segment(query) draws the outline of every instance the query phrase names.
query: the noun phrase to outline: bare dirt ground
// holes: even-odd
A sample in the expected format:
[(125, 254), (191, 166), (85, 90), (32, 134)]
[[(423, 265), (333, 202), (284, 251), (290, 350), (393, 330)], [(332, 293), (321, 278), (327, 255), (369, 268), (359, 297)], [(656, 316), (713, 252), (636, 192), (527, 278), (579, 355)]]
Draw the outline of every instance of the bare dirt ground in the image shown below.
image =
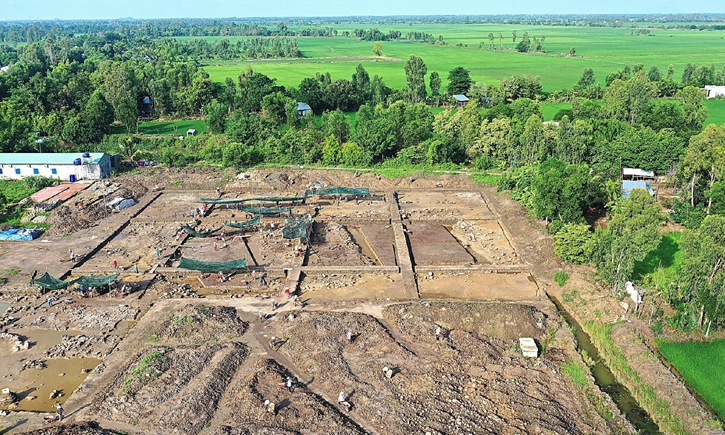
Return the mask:
[[(139, 196), (140, 204), (107, 217), (86, 203), (79, 225), (72, 227), (68, 216), (45, 241), (1, 245), (0, 270), (17, 268), (0, 296), (12, 308), (0, 318), (0, 326), (31, 340), (30, 349), (0, 354), (0, 382), (20, 394), (37, 387), (53, 390), (68, 378), (75, 383), (61, 386), (69, 425), (42, 425), (43, 414), (14, 412), (0, 418), (0, 428), (10, 428), (10, 434), (50, 426), (57, 433), (102, 433), (105, 428), (134, 433), (268, 434), (387, 433), (578, 434), (634, 433), (630, 425), (588, 376), (583, 389), (562, 372), (564, 364), (582, 364), (571, 335), (542, 291), (554, 292), (551, 275), (562, 266), (553, 254), (551, 239), (516, 203), (459, 175), (388, 179), (369, 173), (256, 169), (236, 178), (236, 172), (197, 168), (177, 169), (143, 168), (113, 180), (114, 186)], [(314, 185), (370, 187), (375, 199), (313, 198), (295, 213), (317, 212), (310, 244), (282, 238), (283, 217), (263, 217), (259, 228), (242, 234), (227, 233), (225, 248), (218, 232), (211, 238), (176, 237), (178, 228), (187, 223), (213, 230), (229, 220), (245, 219), (236, 209), (216, 206), (205, 217), (189, 217), (201, 197), (214, 197), (218, 187), (226, 198), (262, 195), (298, 195)], [(33, 269), (60, 275), (111, 274), (114, 258), (122, 268), (119, 282), (136, 285), (136, 291), (125, 297), (112, 293), (88, 300), (70, 290), (53, 292), (56, 299), (67, 297), (74, 301), (45, 308), (36, 288), (28, 284)], [(246, 260), (252, 268), (223, 278), (176, 269), (180, 256), (206, 261)], [(523, 358), (517, 344), (520, 337), (534, 337), (546, 351), (537, 359)], [(416, 239), (416, 225), (435, 225), (445, 237), (442, 245), (429, 236)], [(600, 311), (613, 318), (623, 314), (619, 304), (601, 296)], [(284, 288), (295, 290), (306, 306), (300, 309), (284, 297)], [(440, 262), (424, 267), (412, 261), (419, 251)], [(349, 413), (336, 404), (342, 390), (353, 407)], [(450, 262), (443, 247), (449, 247), (467, 260)], [(66, 260), (70, 248), (82, 257), (76, 264)], [(570, 283), (586, 283), (588, 278), (575, 274)], [(401, 220), (391, 192), (400, 196)], [(617, 339), (628, 352), (640, 348)], [(99, 192), (90, 188), (82, 192), (90, 199)], [(289, 375), (294, 384), (291, 391), (283, 385)], [(390, 379), (383, 374), (383, 366), (394, 370)], [(45, 361), (47, 368), (41, 369), (31, 361)], [(434, 337), (437, 326), (443, 330), (439, 341)], [(271, 297), (282, 306), (272, 311)], [(262, 272), (267, 279), (266, 286), (257, 279)]]

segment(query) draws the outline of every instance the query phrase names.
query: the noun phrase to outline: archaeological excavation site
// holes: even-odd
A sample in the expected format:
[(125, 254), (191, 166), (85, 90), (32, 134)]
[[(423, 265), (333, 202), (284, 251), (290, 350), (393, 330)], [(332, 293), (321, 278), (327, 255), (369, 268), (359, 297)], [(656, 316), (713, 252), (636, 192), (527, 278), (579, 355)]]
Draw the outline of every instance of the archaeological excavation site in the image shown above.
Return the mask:
[[(561, 312), (547, 295), (556, 266), (549, 263), (550, 238), (540, 232), (512, 231), (514, 216), (502, 210), (510, 200), (464, 175), (442, 175), (392, 179), (371, 173), (259, 169), (240, 174), (204, 168), (167, 169), (145, 168), (138, 172), (88, 184), (49, 212), (50, 230), (32, 242), (0, 242), (0, 270), (11, 270), (0, 290), (0, 388), (0, 433), (65, 434), (393, 434), (636, 434), (637, 429), (608, 394), (597, 385)], [(135, 201), (133, 205), (118, 211), (106, 206), (110, 190)]]

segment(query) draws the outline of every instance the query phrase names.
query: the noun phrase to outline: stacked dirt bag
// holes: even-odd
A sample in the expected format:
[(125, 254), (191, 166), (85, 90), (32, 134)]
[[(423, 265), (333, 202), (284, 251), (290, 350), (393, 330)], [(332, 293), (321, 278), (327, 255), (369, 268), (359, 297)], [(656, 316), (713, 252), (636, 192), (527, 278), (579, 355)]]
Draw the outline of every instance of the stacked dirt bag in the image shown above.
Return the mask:
[[(597, 416), (580, 418), (590, 406), (578, 396), (566, 377), (556, 367), (556, 360), (534, 366), (517, 352), (515, 345), (519, 335), (542, 338), (545, 330), (537, 327), (533, 308), (508, 304), (504, 310), (500, 304), (417, 304), (391, 306), (384, 311), (386, 321), (396, 325), (392, 331), (374, 317), (357, 313), (302, 313), (293, 320), (283, 322), (281, 334), (290, 338), (280, 349), (306, 376), (315, 380), (315, 385), (332, 397), (340, 391), (355, 391), (351, 401), (355, 411), (366, 422), (391, 434), (428, 433), (472, 433), (495, 434), (533, 433), (609, 433), (605, 422)], [(435, 332), (440, 325), (441, 333), (437, 336)]]
[(368, 433), (340, 409), (319, 395), (309, 390), (297, 378), (293, 381), (291, 389), (286, 388), (286, 378), (294, 379), (294, 375), (272, 359), (264, 359), (255, 364), (246, 376), (239, 376), (229, 388), (230, 394), (225, 397), (221, 404), (222, 408), (238, 410), (229, 416), (217, 434), (300, 434), (325, 435), (329, 434), (352, 435), (360, 435)]

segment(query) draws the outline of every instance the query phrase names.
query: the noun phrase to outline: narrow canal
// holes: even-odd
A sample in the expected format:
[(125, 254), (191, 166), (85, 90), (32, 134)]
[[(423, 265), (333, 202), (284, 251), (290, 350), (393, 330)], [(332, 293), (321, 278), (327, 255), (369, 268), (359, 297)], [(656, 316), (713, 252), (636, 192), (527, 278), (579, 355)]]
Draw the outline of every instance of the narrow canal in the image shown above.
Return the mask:
[(599, 388), (610, 396), (621, 412), (641, 435), (661, 435), (658, 426), (650, 417), (647, 412), (642, 409), (626, 387), (617, 381), (615, 377), (603, 360), (587, 334), (578, 323), (555, 297), (549, 295), (549, 297), (572, 330), (579, 351), (585, 351), (594, 363), (590, 368), (595, 381)]

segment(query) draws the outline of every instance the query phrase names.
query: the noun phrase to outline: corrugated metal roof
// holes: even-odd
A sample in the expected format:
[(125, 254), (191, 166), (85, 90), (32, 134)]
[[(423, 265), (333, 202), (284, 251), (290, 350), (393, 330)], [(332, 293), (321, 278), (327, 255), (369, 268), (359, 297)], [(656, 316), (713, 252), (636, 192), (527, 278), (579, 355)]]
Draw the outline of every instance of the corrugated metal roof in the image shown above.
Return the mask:
[(623, 175), (628, 176), (634, 176), (649, 177), (654, 178), (655, 175), (653, 171), (647, 171), (637, 168), (623, 168)]
[(453, 98), (461, 102), (465, 102), (469, 101), (469, 98), (464, 95), (453, 95)]
[(90, 158), (84, 158), (82, 153), (0, 153), (0, 164), (4, 165), (17, 164), (33, 164), (73, 165), (75, 159), (80, 158), (85, 164), (90, 159), (92, 163), (99, 163), (106, 153), (90, 153)]
[(302, 102), (298, 102), (297, 105), (297, 110), (300, 111), (304, 111), (311, 110), (311, 107), (307, 104)]

